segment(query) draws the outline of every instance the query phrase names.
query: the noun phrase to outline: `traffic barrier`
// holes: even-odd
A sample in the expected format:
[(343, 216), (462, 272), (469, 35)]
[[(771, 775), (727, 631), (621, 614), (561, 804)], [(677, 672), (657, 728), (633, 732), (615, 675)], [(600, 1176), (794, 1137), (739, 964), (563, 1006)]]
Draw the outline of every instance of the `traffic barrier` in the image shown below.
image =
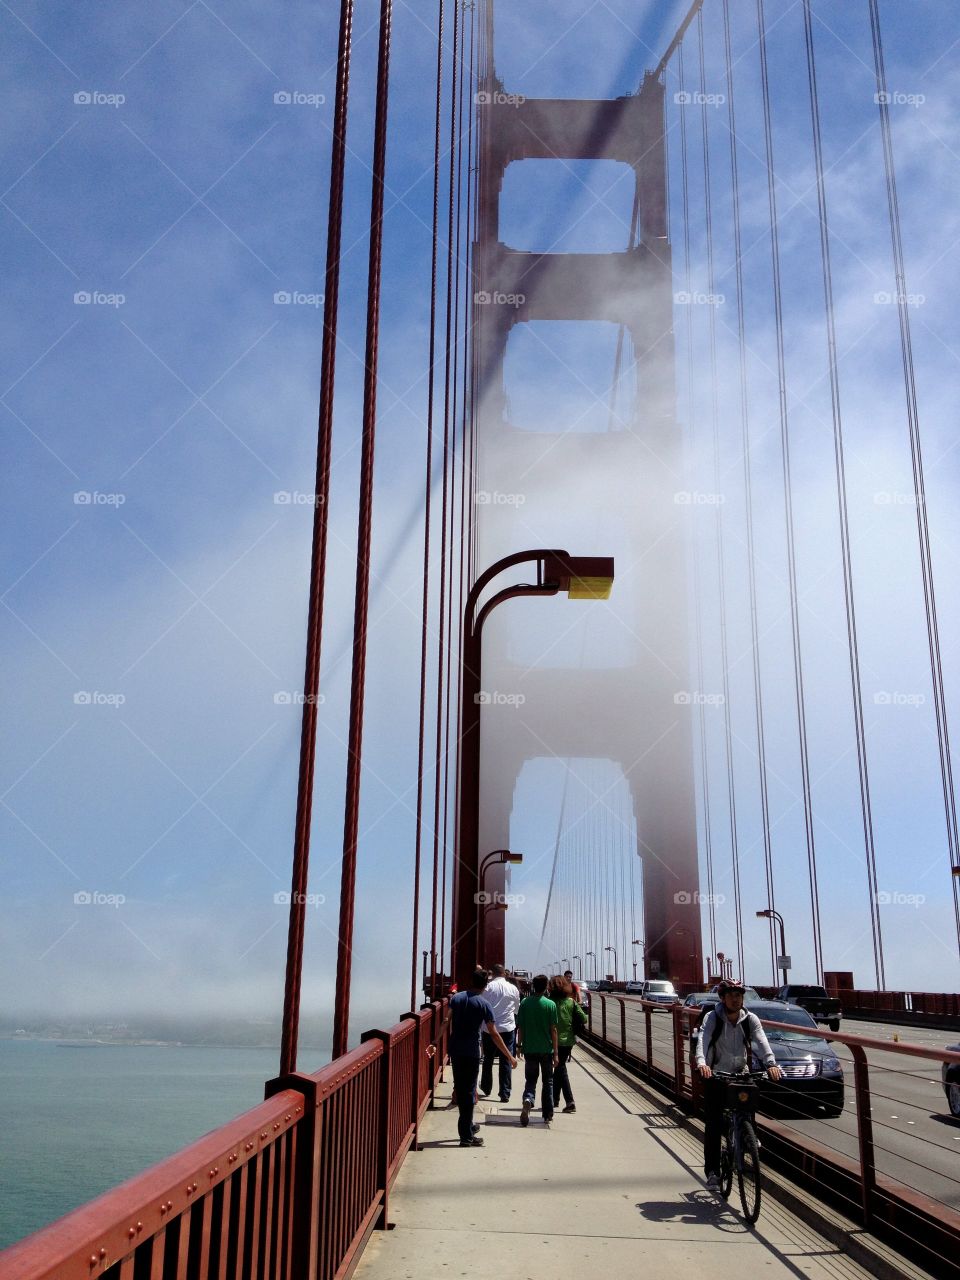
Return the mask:
[(387, 1225), (389, 1193), (406, 1153), (416, 1145), (418, 1125), (432, 1098), (447, 1050), (447, 1001), (435, 1002), (386, 1031), (365, 1032), (360, 1046), (313, 1074), (296, 1073), (267, 1082), (264, 1102), (139, 1175), (0, 1253), (2, 1280), (132, 1280), (136, 1277), (218, 1280), (241, 1276), (248, 1280), (328, 1280), (350, 1273), (371, 1231)]

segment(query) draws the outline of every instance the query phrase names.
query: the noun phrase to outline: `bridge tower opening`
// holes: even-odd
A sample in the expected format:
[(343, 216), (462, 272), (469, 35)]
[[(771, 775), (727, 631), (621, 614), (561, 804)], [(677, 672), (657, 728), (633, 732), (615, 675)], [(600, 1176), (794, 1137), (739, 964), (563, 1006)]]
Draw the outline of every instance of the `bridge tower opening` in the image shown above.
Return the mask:
[[(522, 476), (533, 480), (523, 504), (492, 503), (476, 508), (479, 567), (527, 546), (565, 544), (538, 532), (556, 522), (556, 505), (579, 500), (554, 484), (537, 487), (543, 457), (550, 455), (550, 477), (566, 477), (578, 494), (605, 495), (598, 519), (621, 513), (616, 590), (631, 602), (623, 626), (633, 642), (626, 664), (582, 669), (528, 670), (489, 642), (484, 652), (484, 679), (493, 689), (524, 689), (523, 715), (493, 747), (481, 729), (481, 802), (479, 853), (508, 846), (511, 798), (524, 761), (543, 755), (544, 740), (559, 757), (618, 757), (632, 795), (642, 873), (647, 972), (696, 984), (703, 978), (693, 746), (689, 707), (687, 590), (684, 539), (675, 498), (682, 469), (680, 431), (676, 419), (673, 350), (673, 278), (668, 234), (664, 88), (658, 76), (647, 73), (638, 93), (606, 100), (533, 99), (510, 93), (494, 69), (493, 2), (487, 4), (487, 60), (477, 98), (478, 158), (472, 357), (476, 438), (475, 493), (511, 494)], [(511, 334), (528, 322), (608, 322), (632, 343), (637, 384), (627, 421), (607, 431), (523, 431), (511, 421), (503, 368)], [(564, 162), (612, 160), (631, 167), (635, 189), (632, 224), (622, 250), (604, 253), (531, 252), (508, 247), (500, 236), (500, 202), (507, 166), (530, 159)], [(466, 874), (455, 881), (454, 938), (477, 910)], [(504, 961), (504, 912), (485, 925), (484, 964)], [(563, 730), (558, 741), (551, 690), (564, 688)], [(502, 867), (487, 876), (486, 889), (504, 888)], [(457, 969), (468, 969), (475, 957), (460, 956)], [(460, 849), (457, 857), (472, 859), (479, 851)]]

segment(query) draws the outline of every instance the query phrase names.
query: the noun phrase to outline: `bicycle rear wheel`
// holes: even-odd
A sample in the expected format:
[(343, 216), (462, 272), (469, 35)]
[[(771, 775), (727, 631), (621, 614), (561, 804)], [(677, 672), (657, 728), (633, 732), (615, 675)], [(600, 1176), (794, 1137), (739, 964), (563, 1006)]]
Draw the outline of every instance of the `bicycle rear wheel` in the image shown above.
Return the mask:
[(759, 1217), (761, 1201), (761, 1177), (759, 1149), (755, 1131), (752, 1122), (746, 1119), (741, 1122), (741, 1162), (737, 1172), (739, 1191), (743, 1212), (747, 1222), (752, 1225)]
[(730, 1146), (728, 1134), (725, 1133), (722, 1138), (719, 1181), (720, 1179), (719, 1194), (725, 1202), (731, 1193), (733, 1178), (733, 1153)]

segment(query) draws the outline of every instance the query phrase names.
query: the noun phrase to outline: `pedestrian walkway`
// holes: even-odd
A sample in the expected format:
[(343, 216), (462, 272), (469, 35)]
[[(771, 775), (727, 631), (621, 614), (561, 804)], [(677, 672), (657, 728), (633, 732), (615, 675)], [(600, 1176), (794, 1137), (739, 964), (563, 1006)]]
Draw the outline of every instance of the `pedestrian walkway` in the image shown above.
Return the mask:
[[(465, 1150), (458, 1146), (456, 1109), (428, 1111), (421, 1129), (421, 1151), (407, 1156), (390, 1198), (390, 1217), (397, 1229), (373, 1233), (355, 1274), (361, 1280), (434, 1280), (439, 1276), (508, 1276), (518, 1280), (619, 1279), (676, 1280), (695, 1275), (742, 1280), (746, 1276), (865, 1280), (870, 1275), (825, 1238), (767, 1196), (756, 1230), (746, 1228), (735, 1206), (726, 1206), (705, 1190), (701, 1173), (701, 1150), (695, 1138), (676, 1124), (667, 1105), (638, 1090), (581, 1048), (570, 1070), (578, 1111), (572, 1115), (557, 1113), (549, 1130), (534, 1111), (528, 1129), (521, 1129), (519, 1088), (508, 1105), (481, 1103), (477, 1112), (485, 1147)], [(438, 1108), (449, 1102), (450, 1070), (438, 1096)]]

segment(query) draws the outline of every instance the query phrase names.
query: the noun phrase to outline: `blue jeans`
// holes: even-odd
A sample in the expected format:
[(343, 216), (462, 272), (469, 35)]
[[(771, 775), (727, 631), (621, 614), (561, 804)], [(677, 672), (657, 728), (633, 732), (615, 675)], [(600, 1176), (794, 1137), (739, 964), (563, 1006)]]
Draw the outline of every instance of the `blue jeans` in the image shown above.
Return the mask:
[(553, 1095), (553, 1056), (552, 1052), (540, 1054), (525, 1054), (525, 1084), (523, 1096), (524, 1102), (535, 1104), (538, 1077), (541, 1077), (541, 1104), (543, 1121), (548, 1122), (552, 1120), (554, 1108)]
[[(497, 1048), (491, 1036), (485, 1031), (482, 1036), (483, 1044), (483, 1061), (480, 1080), (480, 1092), (487, 1095), (492, 1091), (494, 1058), (499, 1058), (499, 1069), (498, 1088), (500, 1101), (507, 1102), (511, 1093), (512, 1069), (508, 1060)], [(516, 1035), (516, 1030), (506, 1031), (500, 1030), (499, 1033), (508, 1050), (513, 1054)]]

